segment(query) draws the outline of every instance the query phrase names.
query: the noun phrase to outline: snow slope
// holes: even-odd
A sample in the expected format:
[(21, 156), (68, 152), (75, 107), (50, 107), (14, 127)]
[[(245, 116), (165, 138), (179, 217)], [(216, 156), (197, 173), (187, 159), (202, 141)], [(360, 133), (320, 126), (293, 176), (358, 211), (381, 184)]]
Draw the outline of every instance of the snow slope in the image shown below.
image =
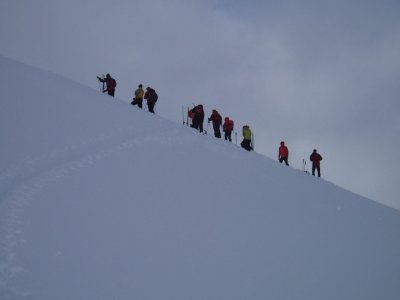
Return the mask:
[(0, 104), (0, 136), (1, 140), (0, 171), (0, 299), (35, 299), (39, 300), (102, 299), (339, 299), (400, 299), (400, 212), (349, 192), (321, 179), (315, 178), (255, 153), (249, 153), (229, 143), (206, 136), (88, 88), (55, 75), (0, 57), (0, 85), (2, 93)]

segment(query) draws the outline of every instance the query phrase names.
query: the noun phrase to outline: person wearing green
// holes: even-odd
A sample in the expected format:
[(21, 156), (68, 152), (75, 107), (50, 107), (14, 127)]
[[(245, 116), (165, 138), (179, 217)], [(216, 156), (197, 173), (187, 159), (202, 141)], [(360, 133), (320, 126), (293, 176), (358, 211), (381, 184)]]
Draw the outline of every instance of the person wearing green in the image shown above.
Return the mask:
[(252, 149), (251, 140), (252, 142), (252, 133), (249, 126), (248, 125), (244, 125), (242, 130), (243, 140), (241, 143), (242, 148), (247, 149), (245, 150), (251, 151)]

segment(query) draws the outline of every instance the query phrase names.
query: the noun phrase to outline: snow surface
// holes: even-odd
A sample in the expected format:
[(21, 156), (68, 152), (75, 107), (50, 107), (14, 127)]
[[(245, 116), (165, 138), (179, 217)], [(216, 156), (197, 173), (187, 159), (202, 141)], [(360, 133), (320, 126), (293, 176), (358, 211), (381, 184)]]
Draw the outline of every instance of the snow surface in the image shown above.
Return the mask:
[(0, 57), (0, 85), (1, 89), (0, 114), (1, 131), (0, 180), (0, 299), (72, 300), (79, 299), (300, 299), (308, 300), (337, 299), (400, 299), (400, 212), (344, 190), (322, 179), (313, 177), (253, 152), (249, 153), (233, 144), (205, 135), (142, 110), (59, 76)]

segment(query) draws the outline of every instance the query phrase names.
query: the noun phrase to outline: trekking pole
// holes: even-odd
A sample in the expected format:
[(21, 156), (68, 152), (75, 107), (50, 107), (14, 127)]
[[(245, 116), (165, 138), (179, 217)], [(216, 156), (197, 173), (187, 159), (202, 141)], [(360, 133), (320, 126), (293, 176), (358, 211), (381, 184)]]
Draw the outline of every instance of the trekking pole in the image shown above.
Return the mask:
[(307, 173), (308, 175), (309, 173), (306, 169), (306, 164), (307, 162), (304, 158), (303, 161), (303, 172)]
[(96, 76), (98, 84), (99, 91), (101, 92), (101, 84), (98, 76)]
[(207, 122), (207, 126), (205, 131), (204, 131), (205, 133), (206, 135), (209, 127), (209, 124), (211, 123)]
[(235, 130), (235, 143), (237, 147), (237, 132)]

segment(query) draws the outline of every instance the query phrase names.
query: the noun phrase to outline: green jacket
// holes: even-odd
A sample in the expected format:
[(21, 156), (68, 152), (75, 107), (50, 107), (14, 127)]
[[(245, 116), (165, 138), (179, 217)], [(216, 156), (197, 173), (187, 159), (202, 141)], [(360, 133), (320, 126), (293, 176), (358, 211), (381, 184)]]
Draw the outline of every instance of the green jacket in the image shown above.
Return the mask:
[(249, 127), (250, 126), (244, 126), (243, 129), (243, 138), (247, 140), (251, 140), (252, 133)]

